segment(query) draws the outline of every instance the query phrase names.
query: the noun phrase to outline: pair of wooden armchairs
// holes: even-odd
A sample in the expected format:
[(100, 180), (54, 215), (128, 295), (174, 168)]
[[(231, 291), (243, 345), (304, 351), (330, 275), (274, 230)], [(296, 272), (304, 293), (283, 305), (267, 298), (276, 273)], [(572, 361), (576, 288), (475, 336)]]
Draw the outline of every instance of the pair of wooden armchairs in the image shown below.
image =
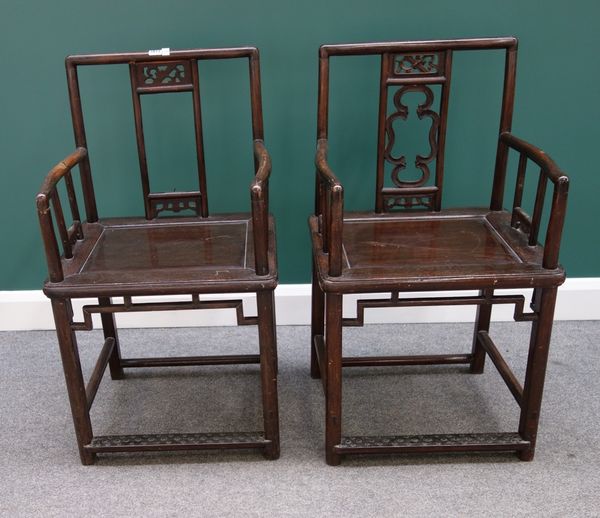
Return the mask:
[[(323, 46), (320, 50), (315, 214), (309, 219), (313, 250), (311, 375), (323, 381), (326, 411), (326, 461), (338, 465), (342, 455), (358, 453), (516, 451), (522, 460), (533, 459), (557, 287), (566, 279), (558, 257), (569, 180), (545, 153), (510, 134), (514, 98), (517, 44), (514, 38), (475, 39)], [(274, 226), (268, 207), (270, 160), (264, 145), (258, 50), (243, 48), (71, 56), (66, 62), (71, 109), (77, 149), (48, 174), (36, 199), (49, 272), (44, 291), (51, 299), (81, 460), (85, 464), (93, 463), (97, 453), (137, 451), (249, 448), (260, 449), (269, 460), (279, 457), (279, 433), (274, 295), (277, 273)], [(509, 433), (350, 437), (342, 435), (341, 388), (343, 366), (468, 364), (472, 373), (482, 373), (486, 354), (492, 360), (522, 411), (518, 431)], [(231, 364), (260, 363), (264, 427), (260, 432), (156, 434), (94, 437), (89, 410), (107, 366), (113, 379), (121, 379), (125, 368)], [(441, 210), (444, 158), (452, 57), (455, 52), (493, 49), (505, 51), (505, 73), (494, 182), (489, 208)], [(129, 65), (145, 213), (141, 218), (99, 218), (91, 174), (77, 73), (79, 66), (121, 64)], [(198, 70), (204, 60), (244, 58), (249, 60), (255, 175), (250, 185), (251, 211), (232, 215), (209, 215), (206, 185)], [(379, 113), (374, 212), (344, 213), (343, 187), (327, 163), (329, 64), (331, 56), (379, 55), (381, 59)], [(238, 323), (258, 325), (260, 354), (198, 357), (122, 358), (113, 314), (122, 312), (213, 309), (236, 308)], [(362, 325), (365, 308), (418, 306), (422, 305), (474, 305), (478, 307), (471, 353), (460, 354), (378, 357), (344, 357), (342, 353), (342, 327)], [(192, 91), (199, 190), (191, 192), (151, 192), (147, 165), (140, 95)], [(493, 304), (515, 304), (515, 321), (533, 321), (524, 385), (517, 380), (488, 334)], [(395, 123), (409, 117), (403, 96), (413, 91), (424, 95), (415, 115), (431, 120), (428, 155), (417, 155), (415, 165), (422, 172), (418, 179), (402, 178), (408, 159), (395, 151)], [(75, 331), (91, 330), (93, 313), (100, 313), (105, 341), (88, 383), (84, 382)], [(512, 210), (502, 209), (509, 150), (520, 154)], [(532, 217), (521, 207), (528, 161), (540, 166)], [(210, 294), (255, 292), (258, 310), (256, 318), (243, 315), (241, 299), (210, 300)], [(388, 292), (389, 298), (359, 300), (357, 318), (342, 317), (343, 295)], [(534, 288), (530, 312), (524, 312), (524, 296), (496, 293), (507, 288)], [(543, 244), (539, 244), (548, 179), (554, 186)], [(173, 302), (137, 302), (133, 296), (186, 295), (188, 300)], [(81, 218), (72, 168), (78, 164), (86, 217)], [(97, 303), (85, 305), (81, 320), (74, 319), (72, 299), (93, 298)], [(423, 292), (443, 290), (478, 290), (476, 295), (425, 296)], [(70, 206), (72, 225), (67, 225), (57, 185), (62, 180), (65, 186), (64, 203)], [(433, 86), (441, 92), (435, 108)], [(391, 168), (391, 188), (385, 177)], [(172, 211), (176, 216), (158, 217)]]

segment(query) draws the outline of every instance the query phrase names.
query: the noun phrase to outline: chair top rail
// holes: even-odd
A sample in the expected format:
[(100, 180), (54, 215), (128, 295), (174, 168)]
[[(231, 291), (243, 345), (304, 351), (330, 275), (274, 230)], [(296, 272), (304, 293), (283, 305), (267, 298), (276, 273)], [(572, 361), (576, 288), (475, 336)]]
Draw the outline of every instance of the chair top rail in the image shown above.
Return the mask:
[(518, 45), (518, 40), (514, 37), (496, 37), (492, 38), (480, 38), (445, 40), (410, 41), (390, 42), (370, 42), (351, 44), (325, 44), (320, 47), (320, 57), (351, 55), (367, 55), (391, 52), (420, 51), (451, 50), (516, 49)]
[(67, 65), (73, 65), (118, 64), (153, 61), (172, 61), (184, 59), (196, 59), (200, 60), (213, 59), (230, 59), (246, 57), (250, 58), (258, 55), (258, 48), (249, 46), (247, 47), (215, 48), (203, 49), (170, 50), (166, 53), (147, 51), (143, 52), (121, 53), (113, 53), (74, 55), (67, 56), (65, 61)]

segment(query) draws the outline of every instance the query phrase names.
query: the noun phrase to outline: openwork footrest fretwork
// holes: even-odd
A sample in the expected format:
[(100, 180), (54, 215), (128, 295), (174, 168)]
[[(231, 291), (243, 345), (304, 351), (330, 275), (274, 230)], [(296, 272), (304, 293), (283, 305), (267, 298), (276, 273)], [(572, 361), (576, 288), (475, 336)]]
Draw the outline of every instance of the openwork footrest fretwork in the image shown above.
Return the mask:
[(272, 441), (265, 439), (263, 432), (234, 432), (232, 433), (181, 433), (159, 434), (127, 435), (111, 435), (94, 437), (89, 445), (84, 446), (86, 450), (96, 453), (107, 452), (154, 451), (192, 450), (211, 449), (254, 449), (267, 447)]
[(458, 434), (407, 435), (395, 436), (350, 436), (342, 437), (341, 443), (335, 447), (337, 453), (351, 454), (368, 453), (400, 453), (453, 452), (494, 451), (515, 451), (527, 449), (531, 443), (525, 440), (517, 433), (463, 433)]

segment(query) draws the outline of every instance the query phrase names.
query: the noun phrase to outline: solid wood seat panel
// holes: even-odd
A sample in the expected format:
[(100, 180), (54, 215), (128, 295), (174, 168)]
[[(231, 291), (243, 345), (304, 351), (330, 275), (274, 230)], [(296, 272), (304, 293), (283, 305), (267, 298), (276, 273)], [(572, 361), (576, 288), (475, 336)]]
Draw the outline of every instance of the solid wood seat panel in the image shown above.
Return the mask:
[(91, 241), (75, 249), (75, 257), (65, 270), (65, 279), (58, 283), (47, 282), (44, 289), (48, 296), (74, 296), (85, 292), (86, 296), (105, 296), (154, 294), (157, 288), (163, 293), (179, 293), (248, 290), (239, 286), (240, 282), (251, 282), (267, 287), (276, 282), (275, 247), (273, 221), (270, 220), (270, 246), (273, 259), (269, 275), (257, 276), (254, 266), (253, 226), (249, 215), (240, 214), (223, 217), (216, 216), (200, 220), (193, 218), (169, 218), (148, 221), (140, 218), (101, 220), (97, 223), (85, 225), (84, 231)]
[(486, 222), (484, 217), (470, 218), (460, 218), (377, 220), (356, 219), (344, 222), (344, 247), (347, 269), (352, 270), (371, 267), (384, 269), (409, 270), (420, 268), (422, 264), (433, 260), (436, 265), (457, 268), (471, 267), (492, 262), (502, 265), (510, 264), (514, 265), (522, 262), (508, 247), (504, 246)]
[(246, 269), (246, 238), (248, 230), (248, 220), (235, 223), (192, 224), (172, 226), (152, 225), (107, 227), (102, 234), (97, 246), (84, 266), (82, 272), (96, 273), (109, 271), (124, 272), (152, 268), (162, 270), (177, 268), (210, 268), (225, 266), (229, 269)]
[[(385, 290), (408, 290), (454, 288), (465, 289), (465, 282), (475, 290), (487, 287), (506, 288), (561, 285), (565, 276), (563, 268), (549, 270), (542, 267), (543, 247), (529, 246), (521, 234), (510, 226), (510, 214), (504, 211), (498, 212), (475, 208), (443, 210), (433, 215), (429, 212), (389, 214), (361, 213), (345, 213), (343, 229), (343, 262), (342, 275), (335, 277), (327, 275), (327, 256), (321, 253), (318, 262), (323, 288), (327, 291), (342, 290), (346, 292), (377, 291), (382, 284)], [(316, 231), (316, 220), (311, 220), (311, 227), (314, 247), (319, 250), (321, 238)]]

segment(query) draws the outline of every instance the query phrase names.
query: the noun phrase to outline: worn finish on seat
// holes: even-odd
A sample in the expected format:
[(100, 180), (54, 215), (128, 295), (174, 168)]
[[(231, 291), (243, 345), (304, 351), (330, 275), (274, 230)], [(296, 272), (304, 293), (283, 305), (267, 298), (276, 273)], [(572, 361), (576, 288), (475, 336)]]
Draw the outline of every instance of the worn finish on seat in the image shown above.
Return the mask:
[(277, 282), (274, 245), (275, 241), (273, 220), (269, 221), (269, 255), (271, 259), (270, 274), (256, 275), (252, 222), (247, 214), (201, 218), (182, 218), (177, 222), (159, 220), (129, 219), (125, 220), (111, 219), (82, 226), (89, 241), (64, 269), (65, 277), (60, 283), (45, 283), (44, 290), (48, 296), (75, 296), (82, 293), (86, 296), (127, 295), (153, 295), (158, 289), (162, 293), (233, 291), (247, 291), (274, 288)]
[[(567, 199), (568, 179), (545, 153), (510, 133), (514, 99), (517, 41), (513, 38), (486, 38), (482, 39), (336, 45), (322, 45), (320, 52), (315, 214), (309, 220), (313, 251), (311, 375), (322, 379), (326, 402), (326, 462), (339, 465), (342, 455), (364, 453), (468, 452), (473, 451), (516, 451), (522, 460), (533, 459), (557, 287), (564, 282), (565, 272), (557, 261)], [(487, 354), (521, 409), (519, 431), (490, 433), (347, 437), (342, 434), (342, 367), (468, 364), (472, 373), (482, 373)], [(456, 51), (497, 50), (505, 51), (505, 72), (498, 146), (490, 208), (442, 209), (446, 130), (453, 55)], [(333, 56), (378, 55), (381, 59), (378, 135), (374, 212), (343, 212), (344, 188), (327, 162), (328, 140), (329, 62)], [(342, 326), (363, 326), (365, 309), (429, 305), (474, 305), (478, 307), (471, 352), (437, 355), (346, 357), (342, 354)], [(514, 304), (514, 320), (533, 322), (525, 380), (523, 386), (508, 366), (489, 334), (491, 312), (494, 304)], [(422, 96), (415, 111), (419, 119), (429, 120), (429, 152), (414, 159), (418, 177), (405, 176), (409, 158), (398, 150), (397, 126), (411, 116), (404, 95), (417, 92)], [(504, 192), (509, 149), (520, 154), (512, 208), (504, 209)], [(531, 217), (523, 207), (526, 168), (530, 162), (540, 167)], [(388, 298), (358, 299), (356, 318), (342, 318), (343, 294), (390, 292)], [(522, 295), (502, 294), (499, 289), (534, 288), (530, 312), (524, 311), (525, 299)], [(548, 182), (553, 188), (546, 234), (540, 239), (544, 203)], [(430, 296), (428, 290), (478, 290), (478, 294)]]
[(430, 284), (436, 289), (446, 288), (451, 289), (464, 287), (464, 276), (470, 276), (471, 288), (484, 288), (493, 282), (497, 288), (510, 288), (523, 286), (522, 276), (531, 276), (530, 283), (549, 286), (564, 282), (564, 270), (560, 267), (549, 271), (541, 266), (543, 248), (528, 246), (523, 234), (510, 226), (510, 219), (506, 213), (495, 213), (484, 209), (441, 210), (436, 215), (415, 213), (397, 214), (349, 213), (344, 218), (342, 252), (342, 274), (334, 277), (328, 274), (327, 254), (318, 254), (322, 248), (316, 218), (311, 218), (311, 224), (319, 274), (327, 291), (360, 292), (381, 290), (382, 287), (406, 290), (425, 289)]
[[(71, 108), (77, 149), (49, 172), (36, 199), (49, 273), (43, 290), (51, 299), (81, 460), (85, 464), (93, 463), (97, 453), (141, 451), (252, 448), (260, 449), (268, 459), (279, 457), (279, 435), (277, 389), (277, 358), (273, 291), (277, 283), (274, 223), (268, 212), (268, 184), (271, 168), (269, 156), (264, 146), (258, 50), (252, 47), (241, 48), (72, 56), (66, 60)], [(248, 364), (260, 364), (264, 426), (262, 431), (240, 432), (190, 432), (166, 434), (143, 433), (135, 435), (93, 436), (90, 410), (107, 365), (113, 379), (122, 379), (124, 368)], [(101, 218), (98, 213), (89, 160), (77, 74), (78, 66), (120, 64), (129, 65), (134, 117), (145, 217)], [(249, 63), (255, 170), (249, 193), (250, 212), (222, 215), (209, 215), (200, 105), (199, 67), (204, 59), (247, 59)], [(141, 358), (122, 358), (116, 329), (114, 312), (222, 309), (235, 310), (238, 325), (258, 325), (259, 354), (242, 355)], [(140, 95), (191, 91), (194, 117), (198, 190), (186, 192), (153, 192), (148, 172)], [(100, 314), (105, 341), (87, 384), (83, 378), (75, 332), (92, 330), (94, 313)], [(257, 299), (257, 316), (245, 316), (241, 299), (211, 300), (210, 293), (254, 292)], [(78, 164), (86, 218), (81, 217), (71, 169)], [(97, 303), (84, 305), (82, 320), (75, 320), (71, 300), (84, 297), (97, 299)], [(186, 295), (179, 301), (134, 301), (133, 296)], [(73, 224), (68, 227), (62, 203), (68, 203)], [(65, 184), (66, 201), (59, 196), (58, 184)], [(175, 214), (167, 218), (159, 217), (170, 212)], [(124, 297), (121, 303), (113, 297)]]

